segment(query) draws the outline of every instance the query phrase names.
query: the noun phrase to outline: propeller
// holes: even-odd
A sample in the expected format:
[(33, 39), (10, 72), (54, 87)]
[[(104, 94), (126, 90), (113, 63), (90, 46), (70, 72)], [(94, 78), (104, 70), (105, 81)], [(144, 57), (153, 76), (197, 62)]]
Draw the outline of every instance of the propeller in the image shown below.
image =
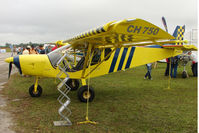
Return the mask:
[(13, 57), (13, 45), (9, 46), (11, 47), (12, 53), (10, 58), (5, 59), (5, 61), (9, 63), (9, 67), (8, 78), (9, 80), (11, 73), (12, 69)]
[(162, 20), (163, 24), (165, 28), (166, 32), (168, 32), (167, 23), (166, 25), (166, 20), (163, 15)]
[(12, 62), (9, 63), (9, 69), (8, 78), (9, 80), (10, 76), (12, 69)]

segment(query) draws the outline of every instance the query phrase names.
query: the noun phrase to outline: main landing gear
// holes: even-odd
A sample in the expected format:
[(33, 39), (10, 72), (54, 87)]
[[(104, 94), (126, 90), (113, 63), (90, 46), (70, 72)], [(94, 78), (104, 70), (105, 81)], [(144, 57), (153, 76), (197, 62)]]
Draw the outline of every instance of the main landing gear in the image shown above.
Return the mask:
[(78, 91), (78, 97), (81, 102), (85, 102), (86, 104), (87, 100), (90, 102), (92, 102), (95, 96), (94, 90), (90, 85), (88, 89), (88, 85), (83, 85), (85, 86), (80, 87)]
[[(82, 85), (79, 89), (80, 84), (79, 80), (75, 79), (71, 79), (67, 80), (66, 84), (70, 87), (72, 91), (74, 91), (78, 90), (77, 93), (78, 98), (81, 102), (85, 102), (86, 104), (87, 100), (90, 102), (92, 102), (95, 96), (95, 94), (94, 89), (90, 86), (86, 85), (86, 82), (82, 82)], [(36, 79), (35, 84), (31, 85), (29, 89), (29, 93), (31, 97), (40, 97), (42, 94), (42, 88), (39, 84), (38, 86), (38, 77), (36, 77)]]
[(71, 89), (71, 91), (75, 91), (78, 90), (77, 93), (78, 98), (81, 102), (85, 102), (86, 104), (87, 100), (90, 102), (92, 102), (95, 96), (94, 90), (90, 85), (88, 89), (88, 84), (87, 86), (85, 81), (86, 80), (82, 81), (82, 85), (79, 89), (80, 84), (79, 80), (75, 79), (69, 79), (66, 83)]
[(94, 90), (90, 85), (89, 88), (87, 84), (86, 86), (86, 81), (84, 80), (82, 80), (82, 85), (79, 89), (80, 84), (79, 80), (75, 79), (69, 79), (69, 81), (68, 79), (66, 83), (71, 89), (71, 91), (75, 91), (78, 90), (77, 93), (78, 98), (81, 102), (85, 102), (86, 104), (87, 100), (90, 102), (92, 102), (95, 96), (95, 94)]
[[(68, 79), (66, 83), (71, 89), (71, 91), (75, 91), (78, 90), (77, 94), (78, 98), (81, 102), (85, 102), (86, 104), (87, 100), (90, 102), (92, 102), (95, 96), (94, 89), (91, 87), (88, 88), (88, 85), (82, 85), (79, 89), (80, 84), (79, 80), (75, 79), (69, 79), (69, 81)], [(83, 83), (81, 84), (85, 84), (87, 83)]]

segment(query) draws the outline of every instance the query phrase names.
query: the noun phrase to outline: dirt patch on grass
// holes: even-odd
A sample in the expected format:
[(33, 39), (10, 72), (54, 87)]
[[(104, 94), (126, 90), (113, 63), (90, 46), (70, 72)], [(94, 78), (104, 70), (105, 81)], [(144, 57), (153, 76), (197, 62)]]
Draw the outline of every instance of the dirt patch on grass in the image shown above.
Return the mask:
[(1, 92), (4, 86), (2, 85), (6, 83), (4, 82), (2, 83), (0, 83), (0, 119), (1, 117), (0, 122), (0, 131), (3, 133), (14, 133), (14, 131), (13, 131), (9, 128), (13, 125), (11, 116), (7, 111), (3, 110), (6, 106), (6, 101), (5, 96), (4, 98), (2, 94), (1, 96)]

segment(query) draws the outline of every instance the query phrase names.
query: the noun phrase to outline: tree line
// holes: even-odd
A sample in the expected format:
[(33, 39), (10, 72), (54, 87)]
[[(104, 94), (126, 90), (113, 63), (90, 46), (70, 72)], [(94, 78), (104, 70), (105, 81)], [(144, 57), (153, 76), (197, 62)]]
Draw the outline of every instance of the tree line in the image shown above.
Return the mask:
[(31, 42), (27, 43), (21, 43), (17, 44), (5, 43), (5, 45), (3, 46), (4, 45), (0, 46), (1, 47), (10, 47), (10, 45), (13, 45), (17, 47), (25, 47), (29, 45), (30, 46), (34, 45), (33, 46), (35, 47), (41, 45), (45, 45), (42, 43), (36, 43)]

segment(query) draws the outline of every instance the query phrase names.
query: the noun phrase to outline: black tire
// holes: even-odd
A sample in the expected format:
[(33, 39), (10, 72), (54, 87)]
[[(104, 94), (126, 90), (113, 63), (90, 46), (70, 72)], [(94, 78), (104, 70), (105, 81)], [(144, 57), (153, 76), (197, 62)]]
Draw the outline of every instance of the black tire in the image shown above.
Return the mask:
[(80, 80), (74, 79), (69, 79), (66, 83), (71, 89), (71, 91), (74, 91), (78, 89), (80, 84), (79, 81)]
[(32, 97), (40, 97), (42, 93), (42, 89), (40, 85), (37, 86), (37, 92), (35, 94), (34, 89), (34, 83), (29, 89), (29, 93), (31, 96)]
[(182, 78), (187, 78), (187, 74), (186, 71), (183, 71), (182, 74)]
[(79, 88), (78, 93), (78, 97), (80, 101), (86, 103), (88, 98), (89, 100), (87, 101), (92, 102), (95, 96), (94, 89), (91, 87), (89, 87), (89, 95), (87, 94), (88, 92), (88, 86), (86, 85), (87, 86), (83, 86)]

